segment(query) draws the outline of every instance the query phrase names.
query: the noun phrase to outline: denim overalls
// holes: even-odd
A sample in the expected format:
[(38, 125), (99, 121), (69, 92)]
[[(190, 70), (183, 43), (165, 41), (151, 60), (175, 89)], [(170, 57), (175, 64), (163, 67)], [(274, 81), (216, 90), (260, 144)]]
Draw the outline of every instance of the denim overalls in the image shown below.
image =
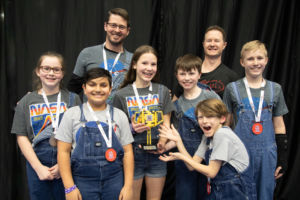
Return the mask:
[[(211, 179), (211, 193), (208, 195), (206, 199), (211, 200), (254, 200), (257, 198), (248, 198), (248, 192), (246, 186), (247, 184), (245, 179), (241, 173), (238, 173), (236, 169), (228, 163), (226, 162), (225, 164), (221, 166), (219, 171), (215, 178)], [(212, 149), (207, 148), (207, 150), (205, 153), (205, 160), (208, 166), (209, 162), (209, 159), (213, 149), (211, 148)], [(209, 147), (210, 139), (210, 138), (207, 138), (207, 144)]]
[[(190, 200), (194, 200), (203, 199), (206, 194), (206, 184), (207, 180), (205, 176), (199, 172), (193, 171), (188, 170), (186, 166), (183, 161), (175, 160), (176, 186), (176, 200), (183, 200), (187, 199)], [(203, 133), (198, 124), (195, 118), (194, 114), (189, 115), (189, 116), (184, 113), (183, 112), (180, 105), (179, 106), (178, 101), (175, 101), (174, 104), (176, 108), (176, 117), (178, 120), (178, 132), (179, 132), (184, 145), (189, 154), (190, 154), (192, 157), (200, 145)]]
[[(61, 178), (52, 180), (47, 180), (41, 181), (35, 171), (31, 166), (27, 160), (26, 162), (26, 167), (28, 183), (30, 198), (32, 200), (54, 200), (52, 199), (59, 200), (64, 200), (65, 198), (64, 187)], [(33, 139), (32, 143), (33, 149), (41, 163), (47, 167), (51, 167), (57, 164), (57, 148), (50, 145), (49, 143), (49, 139), (53, 133), (53, 129), (50, 123), (37, 137)], [(68, 108), (72, 107), (75, 102), (75, 94), (69, 91), (69, 99)], [(61, 113), (59, 119), (61, 120), (64, 113)]]
[(242, 101), (240, 96), (238, 84), (237, 85), (235, 81), (233, 84), (233, 88), (239, 104), (238, 113), (238, 121), (235, 129), (235, 133), (239, 136), (244, 143), (248, 151), (250, 158), (250, 167), (248, 172), (250, 176), (254, 177), (254, 180), (256, 184), (257, 195), (258, 199), (263, 200), (272, 200), (275, 186), (275, 180), (274, 175), (276, 166), (277, 158), (277, 147), (275, 141), (275, 134), (272, 120), (273, 98), (273, 82), (267, 81), (265, 90), (270, 93), (270, 103), (267, 107), (263, 108), (261, 115), (261, 119), (263, 127), (263, 132), (258, 135), (254, 135), (251, 128), (255, 119), (253, 111), (250, 109), (245, 109), (245, 106)]
[[(111, 162), (107, 161), (105, 157), (105, 153), (107, 149), (106, 143), (101, 134), (95, 121), (89, 121), (87, 122), (83, 112), (83, 108), (80, 104), (81, 114), (80, 121), (86, 123), (76, 132), (76, 146), (71, 156), (71, 165), (73, 178), (84, 200), (113, 200), (118, 199), (121, 188), (122, 190), (124, 180), (123, 175), (123, 159), (124, 153), (123, 148), (118, 139), (113, 129), (112, 132), (112, 147), (117, 153), (117, 157), (115, 161)], [(100, 122), (106, 134), (108, 133), (108, 126), (106, 123)], [(110, 108), (111, 119), (113, 122), (113, 107), (109, 106)]]

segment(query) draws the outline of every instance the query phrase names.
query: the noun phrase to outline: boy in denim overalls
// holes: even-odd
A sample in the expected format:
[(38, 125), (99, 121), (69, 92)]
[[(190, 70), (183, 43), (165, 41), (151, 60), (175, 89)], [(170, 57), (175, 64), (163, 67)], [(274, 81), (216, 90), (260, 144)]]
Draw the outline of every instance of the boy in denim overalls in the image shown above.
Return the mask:
[(111, 77), (108, 71), (101, 68), (96, 68), (88, 71), (84, 77), (83, 89), (88, 100), (88, 102), (69, 110), (63, 118), (56, 137), (58, 140), (58, 162), (63, 181), (65, 187), (66, 199), (84, 199), (93, 200), (132, 199), (132, 194), (133, 170), (134, 169), (132, 145), (133, 139), (130, 129), (128, 120), (124, 112), (105, 103), (110, 94), (111, 90)]
[[(223, 200), (255, 200), (256, 198), (249, 190), (253, 182), (251, 177), (247, 177), (244, 173), (249, 165), (249, 157), (245, 146), (239, 138), (229, 127), (223, 126), (225, 122), (228, 112), (224, 103), (218, 99), (207, 99), (198, 103), (195, 109), (195, 115), (199, 124), (199, 125), (203, 132), (203, 136), (201, 142), (192, 158), (192, 156), (188, 152), (180, 135), (174, 127), (170, 128), (161, 125), (160, 133), (161, 132), (160, 136), (165, 137), (175, 142), (179, 152), (170, 152), (169, 155), (164, 155), (159, 158), (164, 161), (179, 160), (183, 160), (189, 170), (195, 170), (206, 176), (208, 179), (207, 187), (203, 186), (202, 187), (207, 188), (208, 195), (204, 198), (200, 199)], [(200, 164), (205, 159), (206, 164)]]
[[(195, 152), (200, 144), (203, 133), (198, 124), (194, 114), (195, 108), (198, 102), (211, 98), (215, 98), (220, 99), (218, 95), (207, 86), (198, 83), (201, 73), (202, 60), (196, 56), (191, 54), (187, 54), (176, 59), (176, 64), (175, 71), (178, 82), (184, 88), (184, 93), (174, 103), (176, 110), (174, 118), (178, 125), (178, 130), (185, 146), (190, 155), (194, 155)], [(206, 177), (199, 173), (189, 171), (182, 161), (175, 161), (176, 185), (176, 200), (186, 199), (193, 200), (203, 199), (206, 193), (205, 186), (206, 188)], [(171, 146), (171, 142), (167, 147), (167, 148)]]
[(257, 195), (258, 199), (273, 199), (273, 195), (275, 186), (275, 179), (279, 178), (283, 175), (283, 171), (286, 170), (287, 162), (287, 141), (285, 124), (282, 116), (288, 112), (281, 87), (279, 84), (269, 81), (263, 78), (263, 72), (268, 61), (266, 46), (261, 42), (257, 40), (247, 43), (242, 46), (240, 63), (245, 69), (245, 77), (228, 85), (225, 90), (224, 95), (224, 101), (235, 120), (235, 133), (239, 136), (246, 146), (250, 156), (250, 162), (249, 175), (254, 177), (256, 184)]

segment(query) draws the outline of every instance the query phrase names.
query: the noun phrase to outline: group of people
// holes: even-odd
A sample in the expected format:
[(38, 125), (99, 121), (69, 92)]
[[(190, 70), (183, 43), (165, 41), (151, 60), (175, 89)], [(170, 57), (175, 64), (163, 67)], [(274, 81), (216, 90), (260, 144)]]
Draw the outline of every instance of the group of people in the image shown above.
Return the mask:
[(158, 68), (158, 55), (154, 48), (148, 45), (139, 46), (133, 54), (124, 49), (123, 43), (130, 31), (130, 24), (128, 12), (121, 8), (115, 8), (108, 11), (104, 24), (106, 39), (103, 44), (83, 49), (79, 55), (67, 90), (61, 84), (65, 71), (63, 56), (54, 52), (46, 52), (39, 59), (33, 73), (34, 91), (25, 95), (17, 104), (11, 132), (17, 135), (17, 142), (26, 160), (28, 183), (31, 199), (65, 199), (70, 200), (91, 199), (104, 199), (140, 200), (143, 181), (146, 187), (146, 200), (160, 199), (164, 188), (167, 171), (166, 162), (175, 161), (176, 188), (175, 199), (273, 199), (275, 180), (282, 176), (287, 166), (287, 138), (283, 117), (288, 111), (280, 84), (264, 79), (263, 72), (268, 62), (266, 46), (258, 40), (248, 42), (242, 47), (240, 61), (245, 70), (245, 77), (240, 79), (237, 74), (222, 63), (222, 53), (227, 44), (225, 31), (220, 26), (212, 26), (207, 29), (203, 40), (204, 60), (192, 54), (183, 55), (176, 60), (175, 73), (179, 86), (172, 99), (168, 88), (159, 83)]

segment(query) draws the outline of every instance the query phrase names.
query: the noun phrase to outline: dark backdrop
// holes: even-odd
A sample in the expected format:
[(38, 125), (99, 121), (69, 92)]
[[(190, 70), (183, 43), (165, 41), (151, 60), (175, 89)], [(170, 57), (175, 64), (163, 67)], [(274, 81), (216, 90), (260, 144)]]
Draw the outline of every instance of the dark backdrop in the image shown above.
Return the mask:
[[(298, 199), (297, 191), (300, 187), (300, 149), (297, 145), (300, 141), (296, 125), (296, 113), (300, 112), (298, 103), (299, 99), (300, 31), (299, 0), (293, 0), (225, 0), (159, 0), (101, 0), (64, 0), (3, 0), (1, 4), (1, 48), (0, 117), (1, 126), (0, 141), (0, 191), (1, 199), (28, 199), (26, 180), (24, 169), (24, 159), (20, 154), (15, 141), (15, 136), (9, 135), (16, 102), (31, 89), (31, 74), (39, 55), (45, 51), (52, 50), (59, 52), (66, 58), (68, 67), (65, 79), (68, 80), (73, 69), (77, 56), (82, 48), (104, 42), (105, 35), (103, 29), (104, 16), (107, 10), (116, 7), (122, 7), (128, 10), (131, 18), (132, 26), (131, 32), (124, 45), (128, 50), (133, 51), (140, 45), (149, 44), (155, 47), (159, 53), (159, 65), (162, 83), (172, 89), (176, 88), (176, 81), (173, 75), (173, 69), (176, 58), (186, 53), (193, 53), (203, 58), (202, 41), (205, 29), (210, 25), (216, 24), (222, 26), (227, 33), (228, 44), (223, 56), (223, 62), (242, 76), (243, 70), (239, 63), (239, 52), (244, 43), (251, 40), (258, 39), (266, 43), (269, 53), (270, 60), (265, 72), (265, 77), (282, 85), (286, 101), (290, 112), (285, 118), (289, 142), (289, 169), (277, 187), (277, 199)], [(174, 193), (174, 176), (170, 165), (170, 171), (162, 199), (173, 199)]]

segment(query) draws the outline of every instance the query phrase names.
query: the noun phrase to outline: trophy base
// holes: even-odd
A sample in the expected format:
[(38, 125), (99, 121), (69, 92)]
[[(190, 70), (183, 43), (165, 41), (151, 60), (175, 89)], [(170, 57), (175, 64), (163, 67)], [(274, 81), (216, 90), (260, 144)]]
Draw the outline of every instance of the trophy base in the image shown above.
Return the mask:
[(142, 143), (142, 149), (146, 151), (156, 151), (157, 150), (157, 146), (155, 145), (143, 145)]

